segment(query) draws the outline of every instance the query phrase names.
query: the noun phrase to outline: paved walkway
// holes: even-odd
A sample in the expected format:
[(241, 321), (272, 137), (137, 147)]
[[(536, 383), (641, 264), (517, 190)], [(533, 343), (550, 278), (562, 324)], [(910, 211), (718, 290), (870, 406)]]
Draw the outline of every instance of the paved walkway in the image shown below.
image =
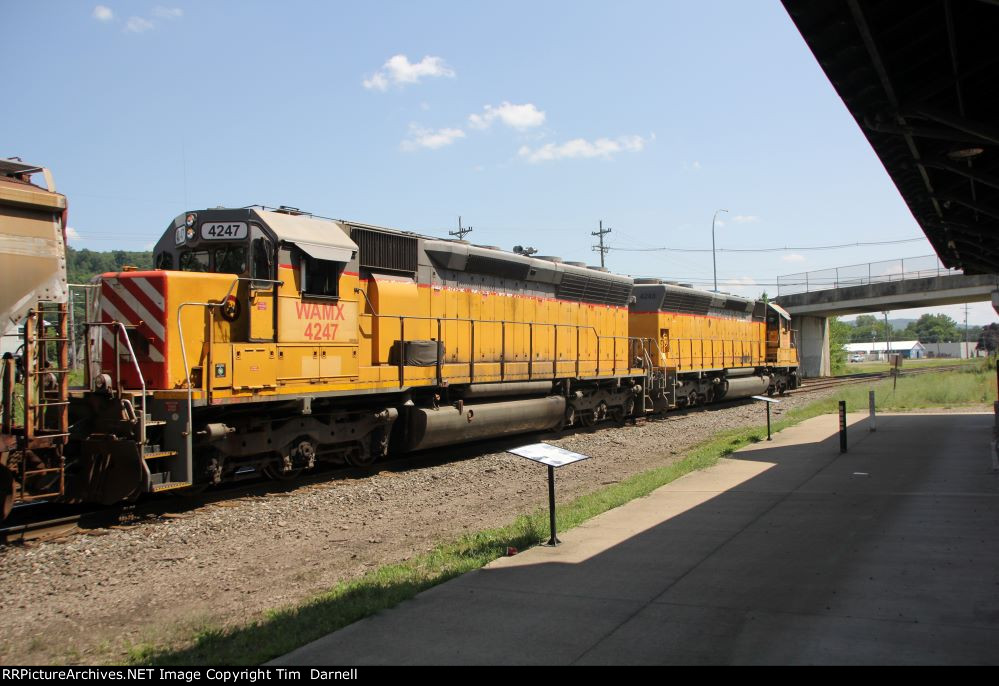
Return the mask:
[(851, 416), (850, 453), (839, 455), (836, 416), (814, 418), (700, 472), (696, 472), (559, 536), (565, 542), (557, 548), (537, 547), (440, 585), (395, 608), (358, 622), (278, 659), (271, 664), (811, 664), (999, 663), (999, 477), (992, 470), (989, 455), (992, 414), (881, 415), (875, 434), (861, 415)]

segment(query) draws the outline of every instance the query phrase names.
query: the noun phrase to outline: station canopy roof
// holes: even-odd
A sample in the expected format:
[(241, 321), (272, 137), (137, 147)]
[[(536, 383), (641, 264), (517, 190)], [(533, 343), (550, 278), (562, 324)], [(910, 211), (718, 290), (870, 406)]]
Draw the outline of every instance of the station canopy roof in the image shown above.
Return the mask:
[(972, 274), (999, 273), (999, 48), (999, 3), (994, 0), (939, 0), (923, 2), (904, 0), (783, 0), (784, 6), (829, 79), (876, 152), (926, 236), (945, 265)]

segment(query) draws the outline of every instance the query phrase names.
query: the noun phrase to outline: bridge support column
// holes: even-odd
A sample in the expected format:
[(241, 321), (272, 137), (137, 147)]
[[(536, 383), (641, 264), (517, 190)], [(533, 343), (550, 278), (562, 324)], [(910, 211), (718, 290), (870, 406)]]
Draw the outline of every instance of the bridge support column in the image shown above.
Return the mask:
[(831, 375), (829, 331), (828, 317), (800, 315), (792, 317), (792, 329), (797, 331), (797, 342), (801, 375), (806, 378), (811, 378)]

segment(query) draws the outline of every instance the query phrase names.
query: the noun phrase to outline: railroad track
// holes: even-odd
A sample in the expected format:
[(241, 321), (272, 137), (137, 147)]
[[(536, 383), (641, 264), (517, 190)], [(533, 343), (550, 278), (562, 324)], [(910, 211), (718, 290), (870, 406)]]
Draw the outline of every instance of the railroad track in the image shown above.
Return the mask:
[[(806, 379), (795, 393), (805, 393), (832, 388), (840, 386), (891, 378), (891, 370), (881, 372), (872, 372), (860, 373), (835, 377), (825, 377), (814, 379)], [(899, 369), (899, 376), (912, 376), (929, 373), (966, 369), (969, 365), (963, 364), (956, 364), (932, 367), (922, 367), (910, 369)]]
[[(287, 481), (257, 480), (223, 486), (193, 495), (156, 496), (135, 504), (115, 505), (100, 508), (43, 503), (16, 507), (0, 532), (0, 544), (39, 542), (57, 540), (79, 533), (99, 534), (113, 528), (126, 528), (140, 522), (155, 519), (185, 517), (190, 512), (201, 508), (265, 497), (279, 497), (292, 491), (333, 480), (367, 478), (382, 472), (403, 471), (505, 450), (533, 439), (540, 440), (573, 432), (593, 430), (587, 426), (555, 433), (549, 432), (521, 435), (439, 448), (421, 453), (412, 453), (376, 463), (369, 467), (346, 467), (324, 466), (315, 472)], [(890, 372), (884, 371), (806, 380), (793, 394), (809, 393), (838, 387), (890, 378)], [(900, 370), (900, 375), (907, 376), (960, 369), (967, 365), (942, 366)], [(709, 407), (718, 407), (747, 401), (741, 398), (727, 402), (714, 403)]]

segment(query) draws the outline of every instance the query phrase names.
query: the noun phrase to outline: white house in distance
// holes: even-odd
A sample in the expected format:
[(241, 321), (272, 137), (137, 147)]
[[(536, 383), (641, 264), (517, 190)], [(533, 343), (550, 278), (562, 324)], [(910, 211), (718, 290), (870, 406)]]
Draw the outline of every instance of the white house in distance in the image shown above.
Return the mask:
[[(882, 341), (851, 343), (844, 345), (848, 357), (857, 354), (863, 355), (868, 360), (878, 360), (886, 358), (886, 343)], [(926, 347), (915, 339), (910, 341), (891, 341), (889, 353), (899, 353), (904, 359), (918, 359), (926, 357)]]

